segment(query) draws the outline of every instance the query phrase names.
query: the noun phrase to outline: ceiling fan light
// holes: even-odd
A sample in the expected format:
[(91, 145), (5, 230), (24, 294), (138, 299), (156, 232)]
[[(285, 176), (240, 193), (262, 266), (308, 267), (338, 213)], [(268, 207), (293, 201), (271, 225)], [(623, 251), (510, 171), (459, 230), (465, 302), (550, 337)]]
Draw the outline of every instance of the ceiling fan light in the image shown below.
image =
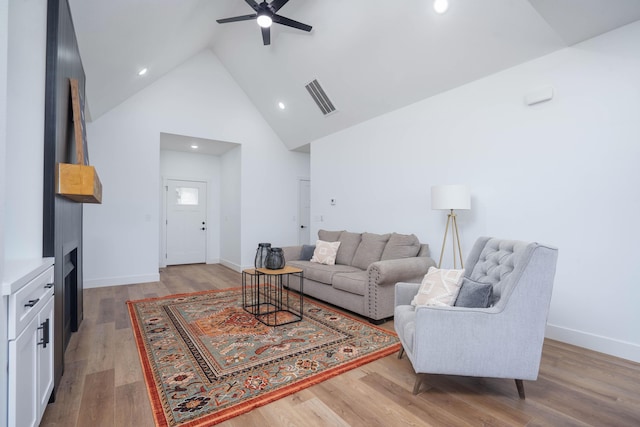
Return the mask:
[(272, 25), (272, 21), (273, 22), (271, 17), (265, 14), (261, 14), (263, 15), (258, 15), (257, 20), (258, 25), (263, 28), (268, 28)]
[(446, 12), (449, 6), (449, 4), (448, 0), (435, 0), (433, 5), (434, 9), (438, 14), (442, 14)]

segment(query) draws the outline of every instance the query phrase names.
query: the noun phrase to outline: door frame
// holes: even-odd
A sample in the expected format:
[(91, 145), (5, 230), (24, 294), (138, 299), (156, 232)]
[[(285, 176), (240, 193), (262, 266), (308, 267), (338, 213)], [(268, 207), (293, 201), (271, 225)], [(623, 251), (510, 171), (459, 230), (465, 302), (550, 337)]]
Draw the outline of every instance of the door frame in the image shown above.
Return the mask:
[(210, 183), (208, 179), (197, 178), (168, 176), (162, 178), (160, 189), (161, 195), (160, 218), (160, 240), (159, 267), (163, 268), (167, 267), (167, 260), (166, 256), (167, 252), (167, 241), (166, 237), (167, 229), (167, 196), (168, 180), (196, 182), (205, 183), (207, 190), (207, 206), (205, 206), (205, 213), (207, 225), (206, 227), (205, 246), (205, 263), (208, 263), (208, 251), (210, 231), (209, 222), (209, 202)]
[[(300, 238), (300, 229), (302, 222), (300, 215), (302, 201), (300, 192), (301, 186), (303, 181), (308, 181), (310, 187), (311, 183), (311, 179), (309, 177), (305, 177), (299, 176), (297, 179), (297, 228), (296, 233), (299, 246), (302, 245)], [(307, 227), (309, 227), (309, 244), (314, 241), (311, 235), (311, 209), (310, 207), (309, 212), (308, 224)], [(309, 203), (311, 203), (311, 189), (309, 192)]]

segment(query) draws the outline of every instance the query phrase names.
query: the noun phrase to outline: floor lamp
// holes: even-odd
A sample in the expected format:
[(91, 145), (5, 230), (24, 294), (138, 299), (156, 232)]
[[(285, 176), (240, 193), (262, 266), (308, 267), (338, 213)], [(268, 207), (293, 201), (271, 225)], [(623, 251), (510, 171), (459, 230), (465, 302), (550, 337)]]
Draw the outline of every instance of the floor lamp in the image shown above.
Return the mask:
[(456, 259), (458, 255), (460, 259), (461, 268), (464, 268), (461, 247), (459, 237), (456, 215), (453, 209), (462, 209), (466, 210), (470, 209), (470, 193), (468, 187), (464, 185), (440, 185), (431, 187), (431, 207), (435, 210), (449, 210), (443, 241), (438, 268), (441, 268), (447, 236), (450, 226), (451, 228), (451, 236), (453, 248), (453, 253), (454, 269), (457, 268), (457, 264)]

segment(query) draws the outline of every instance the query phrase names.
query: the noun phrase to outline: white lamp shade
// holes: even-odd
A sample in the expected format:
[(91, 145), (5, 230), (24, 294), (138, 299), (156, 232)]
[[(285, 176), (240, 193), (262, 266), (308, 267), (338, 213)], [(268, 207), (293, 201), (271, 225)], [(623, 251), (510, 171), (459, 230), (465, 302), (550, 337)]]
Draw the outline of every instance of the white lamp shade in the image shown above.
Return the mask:
[(431, 187), (431, 208), (435, 210), (440, 210), (461, 209), (466, 210), (470, 209), (470, 192), (468, 187), (464, 185), (440, 185)]

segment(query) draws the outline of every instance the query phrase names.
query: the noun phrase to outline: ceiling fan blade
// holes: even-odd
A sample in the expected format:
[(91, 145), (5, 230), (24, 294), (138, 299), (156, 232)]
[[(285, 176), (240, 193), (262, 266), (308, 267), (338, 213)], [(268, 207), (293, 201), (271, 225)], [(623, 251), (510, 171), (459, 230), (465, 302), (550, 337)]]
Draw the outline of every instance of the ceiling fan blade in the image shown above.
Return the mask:
[(245, 2), (257, 12), (259, 10), (259, 6), (257, 2), (254, 0), (245, 0)]
[(221, 24), (224, 23), (236, 22), (249, 20), (257, 18), (257, 14), (251, 14), (249, 15), (245, 15), (227, 18), (221, 19), (215, 21)]
[(298, 29), (305, 31), (310, 32), (312, 28), (312, 26), (307, 25), (291, 19), (275, 14), (274, 14), (272, 18), (273, 22), (283, 25)]
[(266, 28), (263, 27), (262, 29), (261, 27), (263, 40), (264, 45), (270, 45), (270, 27), (266, 27)]
[(290, 0), (275, 0), (271, 2), (269, 6), (271, 10), (275, 13), (276, 12), (284, 6)]

